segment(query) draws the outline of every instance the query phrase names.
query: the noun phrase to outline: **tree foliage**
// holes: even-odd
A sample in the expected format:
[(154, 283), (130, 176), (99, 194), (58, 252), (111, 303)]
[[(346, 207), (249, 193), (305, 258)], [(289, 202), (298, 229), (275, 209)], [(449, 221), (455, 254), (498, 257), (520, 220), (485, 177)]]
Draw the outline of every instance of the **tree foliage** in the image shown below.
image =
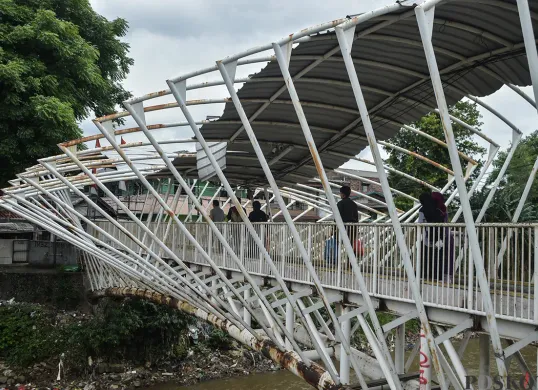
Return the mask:
[(0, 166), (0, 188), (17, 173), (34, 164), (36, 159), (58, 153), (57, 143), (82, 136), (77, 123), (93, 112), (98, 116), (114, 112), (116, 106), (131, 95), (119, 84), (126, 76), (133, 61), (128, 55), (129, 46), (120, 40), (127, 32), (128, 24), (123, 18), (109, 21), (95, 12), (91, 7), (88, 0), (0, 0)]
[[(483, 222), (507, 222), (511, 221), (525, 187), (533, 166), (538, 155), (538, 130), (523, 139), (519, 144), (504, 176), (497, 187), (496, 192), (483, 218)], [(493, 169), (488, 176), (485, 184), (471, 200), (471, 204), (476, 217), (479, 213), (506, 160), (509, 150), (506, 150), (499, 153), (493, 164)], [(519, 219), (520, 222), (538, 221), (538, 184), (535, 180)]]
[[(386, 147), (385, 149), (390, 156), (384, 161), (391, 167), (441, 188), (448, 183), (448, 174), (434, 166), (413, 156)], [(409, 130), (402, 129), (388, 142), (424, 156), (452, 170), (448, 149), (438, 144)], [(480, 155), (484, 154), (486, 150), (474, 141), (472, 132), (459, 124), (452, 123), (458, 150), (466, 155), (478, 160)], [(482, 125), (480, 113), (474, 103), (462, 101), (449, 108), (451, 114), (477, 129)], [(440, 140), (445, 141), (442, 123), (438, 114), (432, 112), (410, 125)], [(426, 188), (417, 183), (392, 172), (389, 172), (389, 181), (392, 187), (408, 194), (418, 197)], [(413, 205), (407, 198), (398, 197), (395, 199), (397, 207), (407, 209)], [(467, 167), (467, 161), (460, 157), (463, 170)], [(474, 178), (478, 173), (480, 169), (475, 169)], [(454, 185), (447, 193), (454, 189)]]

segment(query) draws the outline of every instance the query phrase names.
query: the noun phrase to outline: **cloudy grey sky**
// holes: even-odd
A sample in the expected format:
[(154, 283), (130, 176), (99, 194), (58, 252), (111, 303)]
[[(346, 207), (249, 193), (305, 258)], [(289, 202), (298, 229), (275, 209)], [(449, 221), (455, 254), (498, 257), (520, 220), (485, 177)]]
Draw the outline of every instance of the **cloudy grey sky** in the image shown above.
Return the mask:
[[(345, 0), (333, 1), (311, 0), (307, 2), (276, 0), (237, 0), (231, 1), (213, 0), (90, 0), (95, 10), (109, 19), (124, 17), (130, 24), (129, 32), (125, 39), (131, 46), (130, 56), (136, 61), (125, 83), (126, 88), (136, 96), (166, 88), (166, 79), (194, 70), (214, 65), (215, 61), (249, 48), (268, 43), (303, 28), (330, 20), (367, 11), (393, 2), (393, 0)], [(536, 111), (511, 90), (504, 88), (483, 100), (511, 118), (527, 135), (536, 128)], [(511, 134), (507, 126), (492, 115), (483, 111), (483, 130), (492, 138), (504, 147), (509, 145)], [(189, 129), (184, 128), (163, 130), (155, 135), (159, 138), (184, 138), (193, 136)], [(196, 119), (205, 119), (205, 115), (219, 115), (223, 109), (222, 105), (196, 107), (193, 111)], [(184, 120), (179, 110), (166, 110), (166, 118), (160, 117), (163, 122)], [(86, 134), (97, 133), (90, 121), (85, 121), (82, 126)], [(259, 66), (238, 70), (238, 76), (244, 76), (257, 70)], [(211, 97), (226, 97), (228, 93), (223, 89), (211, 91)], [(348, 162), (348, 167), (373, 169), (367, 166)], [(194, 92), (188, 99), (207, 98), (207, 94), (198, 96)], [(200, 80), (213, 80), (216, 76), (206, 76)], [(360, 154), (368, 158), (370, 154), (367, 150)], [(524, 88), (528, 94), (533, 94), (529, 88)], [(161, 102), (173, 100), (169, 97)]]

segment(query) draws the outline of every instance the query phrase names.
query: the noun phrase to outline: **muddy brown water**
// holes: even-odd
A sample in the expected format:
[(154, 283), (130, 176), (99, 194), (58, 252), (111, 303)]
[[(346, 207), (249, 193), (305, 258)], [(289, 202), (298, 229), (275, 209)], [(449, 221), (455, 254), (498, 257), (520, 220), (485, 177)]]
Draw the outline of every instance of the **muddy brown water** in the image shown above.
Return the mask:
[[(290, 390), (308, 390), (312, 388), (306, 384), (299, 378), (285, 370), (275, 372), (251, 375), (243, 377), (225, 379), (205, 382), (192, 386), (183, 387), (169, 383), (156, 386), (149, 390), (268, 390), (283, 389)], [(463, 364), (467, 371), (468, 375), (478, 375), (479, 365), (479, 342), (477, 338), (470, 340), (462, 360)], [(530, 371), (536, 375), (537, 369), (537, 348), (533, 347), (527, 347), (522, 350), (522, 354), (525, 359)], [(510, 375), (519, 375), (522, 371), (515, 358), (511, 360)], [(491, 359), (490, 364), (492, 373), (496, 373), (496, 364), (491, 350), (490, 355)], [(410, 372), (418, 371), (418, 360), (415, 358), (415, 364), (411, 367)], [(453, 347), (458, 348), (458, 343), (455, 342)]]

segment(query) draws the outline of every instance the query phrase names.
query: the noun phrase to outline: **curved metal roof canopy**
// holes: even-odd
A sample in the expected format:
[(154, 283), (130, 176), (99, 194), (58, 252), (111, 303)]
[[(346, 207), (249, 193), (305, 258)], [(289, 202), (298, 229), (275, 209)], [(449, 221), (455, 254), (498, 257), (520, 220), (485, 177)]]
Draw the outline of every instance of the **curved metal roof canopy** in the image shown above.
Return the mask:
[[(519, 20), (515, 1), (482, 1), (454, 1), (437, 6), (434, 22), (433, 43), (445, 88), (448, 103), (452, 105), (467, 95), (482, 96), (490, 95), (508, 83), (524, 87), (531, 83), (521, 30), (517, 28)], [(399, 124), (413, 122), (437, 107), (413, 8), (403, 5), (398, 10), (357, 25), (352, 54), (376, 134), (377, 140), (389, 139), (400, 129)], [(349, 160), (342, 155), (356, 155), (368, 145), (334, 31), (313, 35), (293, 49), (289, 66), (306, 116), (326, 169), (335, 169)], [(262, 70), (248, 79), (238, 93), (257, 138), (277, 180), (298, 181), (296, 176), (313, 177), (317, 175), (295, 112), (275, 58)], [(233, 104), (228, 102), (221, 117), (217, 120), (203, 125), (201, 131), (207, 141), (229, 141), (228, 150), (246, 152), (252, 159), (244, 159), (244, 166), (228, 166), (225, 174), (235, 184), (263, 185), (266, 181), (249, 140), (242, 128), (239, 116)], [(538, 5), (535, 1), (532, 5), (533, 21), (537, 22)], [(295, 174), (292, 179), (285, 176), (291, 173)]]

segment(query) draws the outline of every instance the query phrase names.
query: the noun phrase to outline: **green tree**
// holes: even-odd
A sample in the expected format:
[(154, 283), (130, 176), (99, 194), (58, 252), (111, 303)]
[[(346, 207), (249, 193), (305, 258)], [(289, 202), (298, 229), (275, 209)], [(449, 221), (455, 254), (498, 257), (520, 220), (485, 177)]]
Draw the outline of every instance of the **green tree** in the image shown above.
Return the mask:
[[(483, 222), (507, 222), (511, 221), (520, 199), (538, 154), (538, 130), (523, 139), (518, 146), (502, 180), (500, 182), (496, 192), (483, 218)], [(478, 215), (508, 155), (508, 150), (499, 153), (493, 164), (493, 169), (487, 177), (485, 184), (471, 200), (474, 213)], [(538, 220), (538, 184), (535, 180), (519, 219), (520, 222), (528, 222)]]
[[(444, 187), (448, 181), (448, 174), (428, 163), (410, 155), (388, 148), (384, 148), (390, 156), (384, 161), (391, 167), (425, 181), (440, 188)], [(402, 129), (388, 142), (424, 156), (452, 170), (448, 149), (409, 130)], [(479, 156), (485, 153), (485, 149), (475, 142), (471, 131), (460, 125), (452, 123), (458, 150), (468, 156), (478, 161)], [(482, 125), (480, 113), (475, 104), (465, 101), (461, 101), (449, 108), (451, 114), (477, 129)], [(440, 140), (445, 141), (442, 123), (438, 114), (432, 112), (415, 122), (411, 126)], [(390, 172), (389, 181), (392, 187), (409, 194), (418, 197), (426, 188), (415, 182)], [(402, 197), (395, 197), (396, 206), (402, 209), (408, 209), (412, 206), (412, 202)], [(467, 165), (467, 161), (460, 157), (463, 170)], [(475, 169), (474, 176), (478, 175), (479, 169)], [(455, 188), (455, 184), (447, 193), (448, 194)]]
[(91, 7), (88, 0), (0, 0), (0, 167), (0, 188), (17, 173), (34, 164), (36, 159), (59, 152), (56, 144), (81, 136), (82, 132), (77, 123), (89, 116), (92, 112), (99, 116), (114, 112), (117, 105), (131, 95), (119, 84), (126, 76), (133, 61), (128, 55), (129, 46), (120, 40), (126, 33), (129, 24), (121, 18), (109, 21), (95, 12)]

